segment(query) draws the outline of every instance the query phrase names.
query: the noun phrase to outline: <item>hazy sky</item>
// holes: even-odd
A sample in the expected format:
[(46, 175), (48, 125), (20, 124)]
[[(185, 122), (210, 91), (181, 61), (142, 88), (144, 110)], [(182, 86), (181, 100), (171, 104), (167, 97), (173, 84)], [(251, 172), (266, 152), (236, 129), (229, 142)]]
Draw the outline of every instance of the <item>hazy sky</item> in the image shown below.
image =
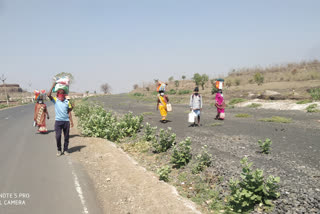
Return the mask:
[(134, 83), (150, 82), (154, 79), (167, 80), (171, 75), (178, 79), (185, 74), (189, 79), (195, 73), (205, 73), (212, 77), (227, 73), (233, 68), (264, 66), (320, 58), (320, 1), (303, 0), (253, 0), (249, 1), (233, 0), (214, 1), (190, 0), (74, 0), (0, 0), (0, 75), (5, 74), (9, 83), (19, 83), (24, 89), (29, 89), (28, 82), (32, 82), (32, 89), (49, 89), (53, 75), (60, 72), (70, 72), (75, 76), (75, 83), (71, 86), (72, 91), (100, 91), (100, 85), (106, 82), (111, 85), (113, 93), (130, 91)]

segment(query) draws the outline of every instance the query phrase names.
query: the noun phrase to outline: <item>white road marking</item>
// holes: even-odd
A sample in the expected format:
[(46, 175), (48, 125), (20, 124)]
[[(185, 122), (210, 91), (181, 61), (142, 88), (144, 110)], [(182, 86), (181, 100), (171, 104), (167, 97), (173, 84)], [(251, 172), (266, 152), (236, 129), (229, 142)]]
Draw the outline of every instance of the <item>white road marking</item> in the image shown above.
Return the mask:
[(68, 162), (71, 167), (72, 171), (72, 173), (74, 180), (75, 187), (81, 202), (83, 209), (82, 213), (85, 214), (89, 214), (89, 212), (86, 206), (86, 202), (84, 197), (83, 194), (82, 189), (80, 185), (79, 180), (75, 172), (71, 161), (69, 157), (68, 160)]

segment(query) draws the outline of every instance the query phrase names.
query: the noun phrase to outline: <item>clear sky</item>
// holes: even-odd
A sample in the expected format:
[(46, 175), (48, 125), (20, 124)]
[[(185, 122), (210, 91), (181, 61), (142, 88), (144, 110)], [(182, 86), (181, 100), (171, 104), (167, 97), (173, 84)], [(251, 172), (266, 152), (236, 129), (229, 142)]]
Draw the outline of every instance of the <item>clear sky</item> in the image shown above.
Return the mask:
[(233, 68), (265, 66), (320, 58), (320, 0), (225, 0), (221, 1), (209, 0), (93, 0), (0, 0), (0, 74), (6, 74), (8, 83), (17, 83), (29, 90), (28, 83), (32, 82), (32, 89), (48, 89), (55, 74), (61, 72), (70, 72), (75, 76), (75, 83), (71, 86), (72, 91), (100, 91), (100, 85), (107, 82), (111, 85), (113, 94), (130, 91), (135, 83), (151, 82), (155, 79), (167, 80), (171, 76), (178, 80), (185, 74), (189, 79), (196, 73), (206, 73), (211, 77), (226, 74)]

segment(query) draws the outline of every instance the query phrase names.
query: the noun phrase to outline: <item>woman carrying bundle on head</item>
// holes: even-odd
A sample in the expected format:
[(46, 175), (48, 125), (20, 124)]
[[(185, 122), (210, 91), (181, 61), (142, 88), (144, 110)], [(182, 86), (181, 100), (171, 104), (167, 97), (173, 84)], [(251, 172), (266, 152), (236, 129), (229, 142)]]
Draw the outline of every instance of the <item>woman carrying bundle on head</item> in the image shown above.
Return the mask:
[(156, 110), (160, 109), (159, 110), (162, 117), (162, 120), (163, 122), (166, 121), (167, 111), (167, 104), (169, 100), (168, 96), (164, 94), (164, 91), (159, 91), (157, 103), (157, 107)]
[(41, 92), (35, 91), (35, 98), (36, 102), (34, 114), (34, 119), (35, 125), (36, 125), (40, 128), (37, 130), (41, 133), (45, 133), (47, 132), (46, 123), (46, 116), (48, 120), (49, 119), (49, 115), (46, 104), (44, 102), (46, 95), (44, 90), (39, 91)]
[(215, 99), (215, 105), (217, 109), (217, 114), (215, 119), (222, 120), (224, 120), (225, 116), (225, 112), (224, 110), (226, 106), (224, 101), (223, 94), (221, 89), (220, 88), (216, 94)]

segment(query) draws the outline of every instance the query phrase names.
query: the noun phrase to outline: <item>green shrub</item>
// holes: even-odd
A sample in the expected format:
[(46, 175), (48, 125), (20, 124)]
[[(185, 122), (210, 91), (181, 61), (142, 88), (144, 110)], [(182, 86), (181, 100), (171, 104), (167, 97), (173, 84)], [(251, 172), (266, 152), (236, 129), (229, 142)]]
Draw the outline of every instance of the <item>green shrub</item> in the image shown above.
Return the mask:
[(164, 180), (162, 181), (168, 182), (169, 180), (169, 175), (171, 171), (170, 166), (166, 165), (168, 166), (164, 166), (157, 170), (157, 174), (159, 175), (159, 180)]
[(241, 82), (241, 80), (239, 79), (235, 79), (235, 82), (236, 86), (239, 86)]
[(243, 213), (251, 211), (254, 209), (255, 205), (260, 204), (264, 205), (266, 207), (271, 208), (273, 205), (271, 200), (278, 198), (281, 194), (278, 192), (280, 179), (279, 177), (269, 176), (266, 180), (263, 175), (263, 170), (257, 169), (254, 171), (251, 169), (252, 163), (248, 163), (248, 159), (246, 157), (241, 160), (242, 170), (241, 177), (241, 181), (231, 179), (229, 185), (231, 192), (228, 201), (229, 206), (232, 207), (233, 211), (239, 213)]
[(212, 163), (212, 155), (210, 154), (209, 153), (207, 149), (207, 145), (206, 145), (202, 147), (202, 149), (201, 153), (196, 156), (195, 161), (196, 162), (194, 168), (192, 169), (192, 173), (196, 174), (202, 171), (207, 167), (209, 167)]
[(96, 137), (105, 138), (112, 141), (117, 141), (125, 137), (132, 136), (138, 132), (142, 127), (143, 116), (134, 116), (131, 112), (125, 115), (119, 120), (110, 112), (106, 112), (102, 106), (85, 103), (76, 106), (75, 110), (75, 114), (79, 119), (79, 126), (81, 127), (81, 131), (83, 135), (91, 137)]
[(262, 153), (269, 154), (271, 149), (272, 141), (268, 138), (266, 138), (266, 139), (263, 143), (260, 139), (258, 142), (259, 145)]
[(291, 123), (292, 121), (292, 119), (291, 118), (287, 118), (278, 116), (273, 116), (270, 118), (263, 118), (258, 121), (268, 122), (283, 123)]
[(246, 101), (246, 99), (240, 98), (234, 98), (230, 100), (228, 104), (229, 105), (233, 105)]
[(191, 150), (191, 140), (188, 136), (185, 140), (186, 141), (182, 141), (174, 146), (173, 151), (171, 158), (171, 163), (173, 163), (175, 167), (179, 168), (188, 164), (192, 157)]
[(146, 123), (144, 131), (144, 134), (143, 139), (147, 141), (151, 141), (150, 142), (155, 140), (156, 138), (155, 134), (156, 132), (157, 127), (150, 127), (152, 126), (148, 123)]
[(168, 93), (166, 94), (173, 95), (177, 93), (176, 90), (172, 89), (166, 92)]
[(152, 92), (152, 95), (158, 95), (158, 93), (159, 92), (156, 91)]
[(179, 87), (179, 81), (177, 80), (173, 83), (175, 83), (175, 87)]
[(256, 73), (254, 76), (254, 80), (258, 85), (262, 85), (264, 81), (264, 76), (260, 73)]
[(242, 118), (247, 118), (252, 116), (246, 113), (239, 113), (241, 114), (236, 114), (235, 117)]
[(180, 95), (189, 94), (193, 91), (187, 90), (179, 90), (178, 93)]
[(305, 104), (310, 103), (313, 101), (311, 100), (302, 100), (295, 103), (298, 104)]
[(170, 127), (166, 130), (162, 129), (160, 129), (158, 138), (152, 141), (152, 146), (154, 150), (155, 154), (156, 153), (166, 152), (169, 149), (175, 144), (176, 134), (172, 133), (171, 132), (172, 129)]
[(311, 89), (309, 92), (313, 100), (320, 100), (320, 88), (314, 88), (316, 89)]
[(137, 92), (133, 94), (133, 96), (140, 97), (144, 96), (144, 94)]
[(214, 94), (218, 92), (218, 89), (214, 86), (212, 86), (211, 93), (212, 94)]
[(310, 104), (312, 105), (309, 105), (306, 109), (308, 113), (320, 112), (319, 108), (318, 110), (317, 107), (319, 105), (315, 104)]
[(8, 107), (8, 105), (4, 104), (0, 104), (0, 109)]
[(262, 106), (262, 104), (257, 103), (253, 103), (249, 105), (247, 105), (247, 107), (252, 108), (257, 108)]

